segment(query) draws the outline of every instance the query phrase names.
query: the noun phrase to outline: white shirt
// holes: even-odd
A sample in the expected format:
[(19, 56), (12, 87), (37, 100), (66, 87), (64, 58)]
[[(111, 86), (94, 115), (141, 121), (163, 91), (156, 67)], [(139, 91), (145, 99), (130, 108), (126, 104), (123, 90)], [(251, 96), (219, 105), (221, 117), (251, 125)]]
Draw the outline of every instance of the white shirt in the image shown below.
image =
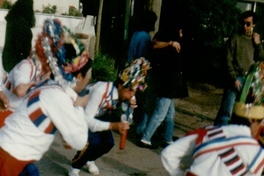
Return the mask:
[[(106, 109), (107, 104), (108, 102), (110, 106), (112, 106), (114, 102), (118, 101), (118, 93), (117, 89), (113, 84), (113, 82), (110, 82), (107, 90), (107, 86), (108, 82), (98, 82), (96, 83), (88, 86), (87, 89), (89, 89), (89, 100), (85, 108), (85, 110), (86, 116), (85, 114), (86, 119), (91, 119), (95, 117), (96, 116), (100, 116), (104, 114)], [(104, 122), (95, 124), (90, 122), (89, 124), (88, 122), (89, 129), (94, 132), (94, 131), (98, 131), (107, 130), (109, 127), (110, 122)], [(107, 98), (105, 99), (103, 98), (105, 93), (106, 91)]]
[[(196, 157), (190, 167), (189, 170), (195, 174), (201, 176), (231, 176), (230, 169), (223, 163), (223, 159), (219, 157), (221, 150), (212, 151), (207, 153), (205, 152), (200, 155), (196, 153), (199, 146), (196, 145), (197, 134), (193, 134), (179, 139), (164, 149), (161, 154), (162, 162), (169, 176), (183, 176), (185, 172), (180, 169), (181, 160), (184, 156), (196, 154)], [(256, 140), (254, 140), (252, 145), (234, 145), (234, 154), (229, 159), (237, 154), (246, 167), (250, 169), (246, 174), (246, 176), (251, 176), (253, 175), (260, 176), (263, 169), (264, 157), (264, 153), (262, 148), (258, 144)], [(245, 143), (248, 139), (251, 140), (251, 135), (250, 130), (247, 126), (231, 125), (227, 126), (223, 126), (222, 129), (224, 136), (228, 139), (234, 138), (242, 136), (246, 138), (241, 141)], [(202, 144), (206, 143), (209, 139), (207, 134), (203, 139)], [(222, 143), (218, 142), (213, 148), (220, 147)], [(253, 166), (251, 165), (257, 155), (258, 158)], [(257, 165), (261, 167), (257, 171), (257, 173), (253, 173), (256, 169)], [(237, 167), (232, 165), (229, 167)], [(255, 146), (254, 141), (256, 144)]]
[(5, 94), (9, 99), (10, 106), (10, 110), (15, 110), (23, 100), (23, 97), (19, 97), (15, 94), (13, 93), (13, 89), (19, 85), (22, 84), (26, 84), (32, 82), (37, 82), (38, 80), (37, 76), (41, 71), (41, 67), (37, 65), (40, 65), (35, 63), (34, 63), (32, 59), (24, 59), (13, 68), (8, 75), (7, 78), (2, 85), (2, 89)]
[(84, 117), (84, 111), (82, 107), (76, 107), (73, 105), (73, 101), (62, 89), (57, 86), (48, 85), (41, 87), (39, 95), (34, 91), (31, 92), (16, 110), (13, 114), (8, 117), (5, 122), (5, 126), (0, 131), (0, 146), (6, 151), (14, 157), (20, 160), (37, 160), (41, 159), (43, 155), (49, 148), (54, 139), (54, 132), (56, 128), (61, 134), (63, 138), (69, 145), (78, 150), (82, 150), (87, 141), (88, 137), (87, 130), (88, 130), (87, 123)]

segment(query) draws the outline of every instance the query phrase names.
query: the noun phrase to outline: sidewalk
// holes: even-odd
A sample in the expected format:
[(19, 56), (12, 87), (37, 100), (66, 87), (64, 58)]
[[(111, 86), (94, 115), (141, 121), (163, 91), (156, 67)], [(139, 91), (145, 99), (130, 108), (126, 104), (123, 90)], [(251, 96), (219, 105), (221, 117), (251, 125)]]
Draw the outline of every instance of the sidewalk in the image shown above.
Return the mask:
[[(135, 145), (136, 141), (135, 134), (133, 134), (133, 125), (129, 131), (128, 138), (126, 142), (126, 146), (124, 150), (119, 150), (119, 134), (113, 132), (114, 139), (116, 144), (110, 152), (97, 160), (96, 163), (100, 171), (100, 176), (165, 176), (166, 174), (161, 162), (160, 153), (163, 148), (160, 147), (155, 150), (140, 148)], [(174, 135), (180, 137), (184, 135), (187, 131), (207, 125), (212, 124), (217, 112), (222, 96), (222, 90), (209, 85), (198, 85), (200, 84), (190, 86), (189, 91), (189, 97), (181, 100), (175, 100), (175, 106), (176, 110)], [(72, 159), (76, 152), (76, 150), (67, 150), (62, 145), (61, 138), (57, 136), (49, 150), (40, 161), (36, 163), (40, 171), (41, 176), (67, 176), (67, 171), (70, 165)], [(80, 176), (90, 175), (88, 172), (86, 167), (83, 167), (80, 173)], [(187, 159), (185, 164), (191, 161)]]

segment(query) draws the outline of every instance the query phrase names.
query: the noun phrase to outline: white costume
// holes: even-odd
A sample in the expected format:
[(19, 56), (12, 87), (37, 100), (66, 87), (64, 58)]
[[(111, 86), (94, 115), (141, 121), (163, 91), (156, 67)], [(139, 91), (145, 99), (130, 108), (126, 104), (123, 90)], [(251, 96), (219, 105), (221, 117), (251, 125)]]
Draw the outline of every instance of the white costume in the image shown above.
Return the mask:
[(86, 121), (84, 117), (84, 112), (83, 108), (74, 106), (73, 103), (74, 100), (67, 94), (63, 90), (60, 86), (54, 85), (44, 85), (39, 88), (32, 90), (14, 113), (7, 118), (5, 126), (0, 131), (0, 147), (17, 159), (25, 161), (30, 160), (39, 160), (48, 149), (54, 139), (54, 133), (58, 130), (61, 134), (66, 142), (74, 148), (80, 150), (84, 147), (87, 141), (87, 130), (88, 130)]
[(97, 82), (97, 83), (89, 85), (86, 89), (90, 90), (89, 91), (89, 101), (86, 106), (85, 109), (87, 119), (88, 118), (94, 118), (95, 116), (99, 116), (103, 115), (106, 111), (107, 109), (111, 109), (113, 108), (115, 109), (116, 108), (112, 106), (115, 106), (118, 101), (118, 93), (117, 89), (113, 84), (113, 82)]
[(189, 175), (208, 176), (237, 176), (241, 175), (250, 176), (260, 176), (263, 170), (264, 164), (264, 151), (256, 140), (252, 138), (250, 129), (248, 127), (240, 125), (227, 125), (229, 126), (217, 127), (209, 127), (204, 130), (197, 130), (191, 134), (179, 139), (175, 142), (163, 150), (161, 154), (162, 162), (167, 172), (171, 176), (182, 176), (186, 173), (180, 169), (180, 163), (183, 156), (189, 155), (193, 155), (193, 162), (187, 172)]
[(3, 91), (8, 98), (9, 98), (10, 106), (10, 110), (14, 111), (19, 105), (22, 101), (24, 97), (19, 97), (15, 94), (13, 93), (13, 89), (19, 85), (22, 84), (26, 84), (31, 82), (35, 82), (39, 81), (39, 75), (41, 71), (41, 66), (40, 62), (32, 58), (28, 58), (23, 60), (14, 67), (10, 72), (6, 78), (4, 78), (2, 86)]

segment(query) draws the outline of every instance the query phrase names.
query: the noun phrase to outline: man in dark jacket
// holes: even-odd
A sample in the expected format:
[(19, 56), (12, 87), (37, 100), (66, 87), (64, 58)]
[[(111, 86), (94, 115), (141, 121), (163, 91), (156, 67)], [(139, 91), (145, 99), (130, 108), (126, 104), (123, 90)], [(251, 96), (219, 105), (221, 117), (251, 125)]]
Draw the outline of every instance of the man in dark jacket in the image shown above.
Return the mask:
[(182, 36), (182, 28), (171, 29), (164, 31), (160, 31), (154, 36), (153, 43), (153, 50), (151, 59), (157, 91), (157, 95), (156, 106), (154, 111), (144, 131), (143, 135), (139, 144), (140, 147), (149, 148), (155, 148), (157, 147), (151, 144), (151, 138), (157, 129), (164, 120), (165, 124), (164, 146), (165, 146), (173, 142), (174, 122), (175, 111), (174, 102), (174, 98), (180, 98), (188, 96), (187, 84), (184, 78), (183, 71), (181, 47), (180, 42)]

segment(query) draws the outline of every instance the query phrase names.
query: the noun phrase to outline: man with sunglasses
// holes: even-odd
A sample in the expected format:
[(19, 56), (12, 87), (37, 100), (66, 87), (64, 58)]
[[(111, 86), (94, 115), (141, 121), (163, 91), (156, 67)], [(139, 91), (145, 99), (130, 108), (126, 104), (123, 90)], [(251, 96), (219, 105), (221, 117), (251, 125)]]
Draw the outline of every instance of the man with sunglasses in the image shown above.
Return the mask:
[(241, 24), (241, 33), (235, 35), (227, 41), (226, 59), (225, 64), (225, 73), (227, 76), (226, 83), (222, 99), (221, 105), (214, 123), (216, 125), (225, 125), (229, 123), (235, 101), (238, 93), (239, 94), (243, 85), (243, 79), (245, 75), (248, 71), (252, 64), (253, 64), (257, 61), (264, 61), (264, 54), (263, 47), (261, 43), (260, 35), (253, 31), (256, 24), (257, 19), (256, 14), (252, 11), (246, 11), (241, 14), (240, 20)]

